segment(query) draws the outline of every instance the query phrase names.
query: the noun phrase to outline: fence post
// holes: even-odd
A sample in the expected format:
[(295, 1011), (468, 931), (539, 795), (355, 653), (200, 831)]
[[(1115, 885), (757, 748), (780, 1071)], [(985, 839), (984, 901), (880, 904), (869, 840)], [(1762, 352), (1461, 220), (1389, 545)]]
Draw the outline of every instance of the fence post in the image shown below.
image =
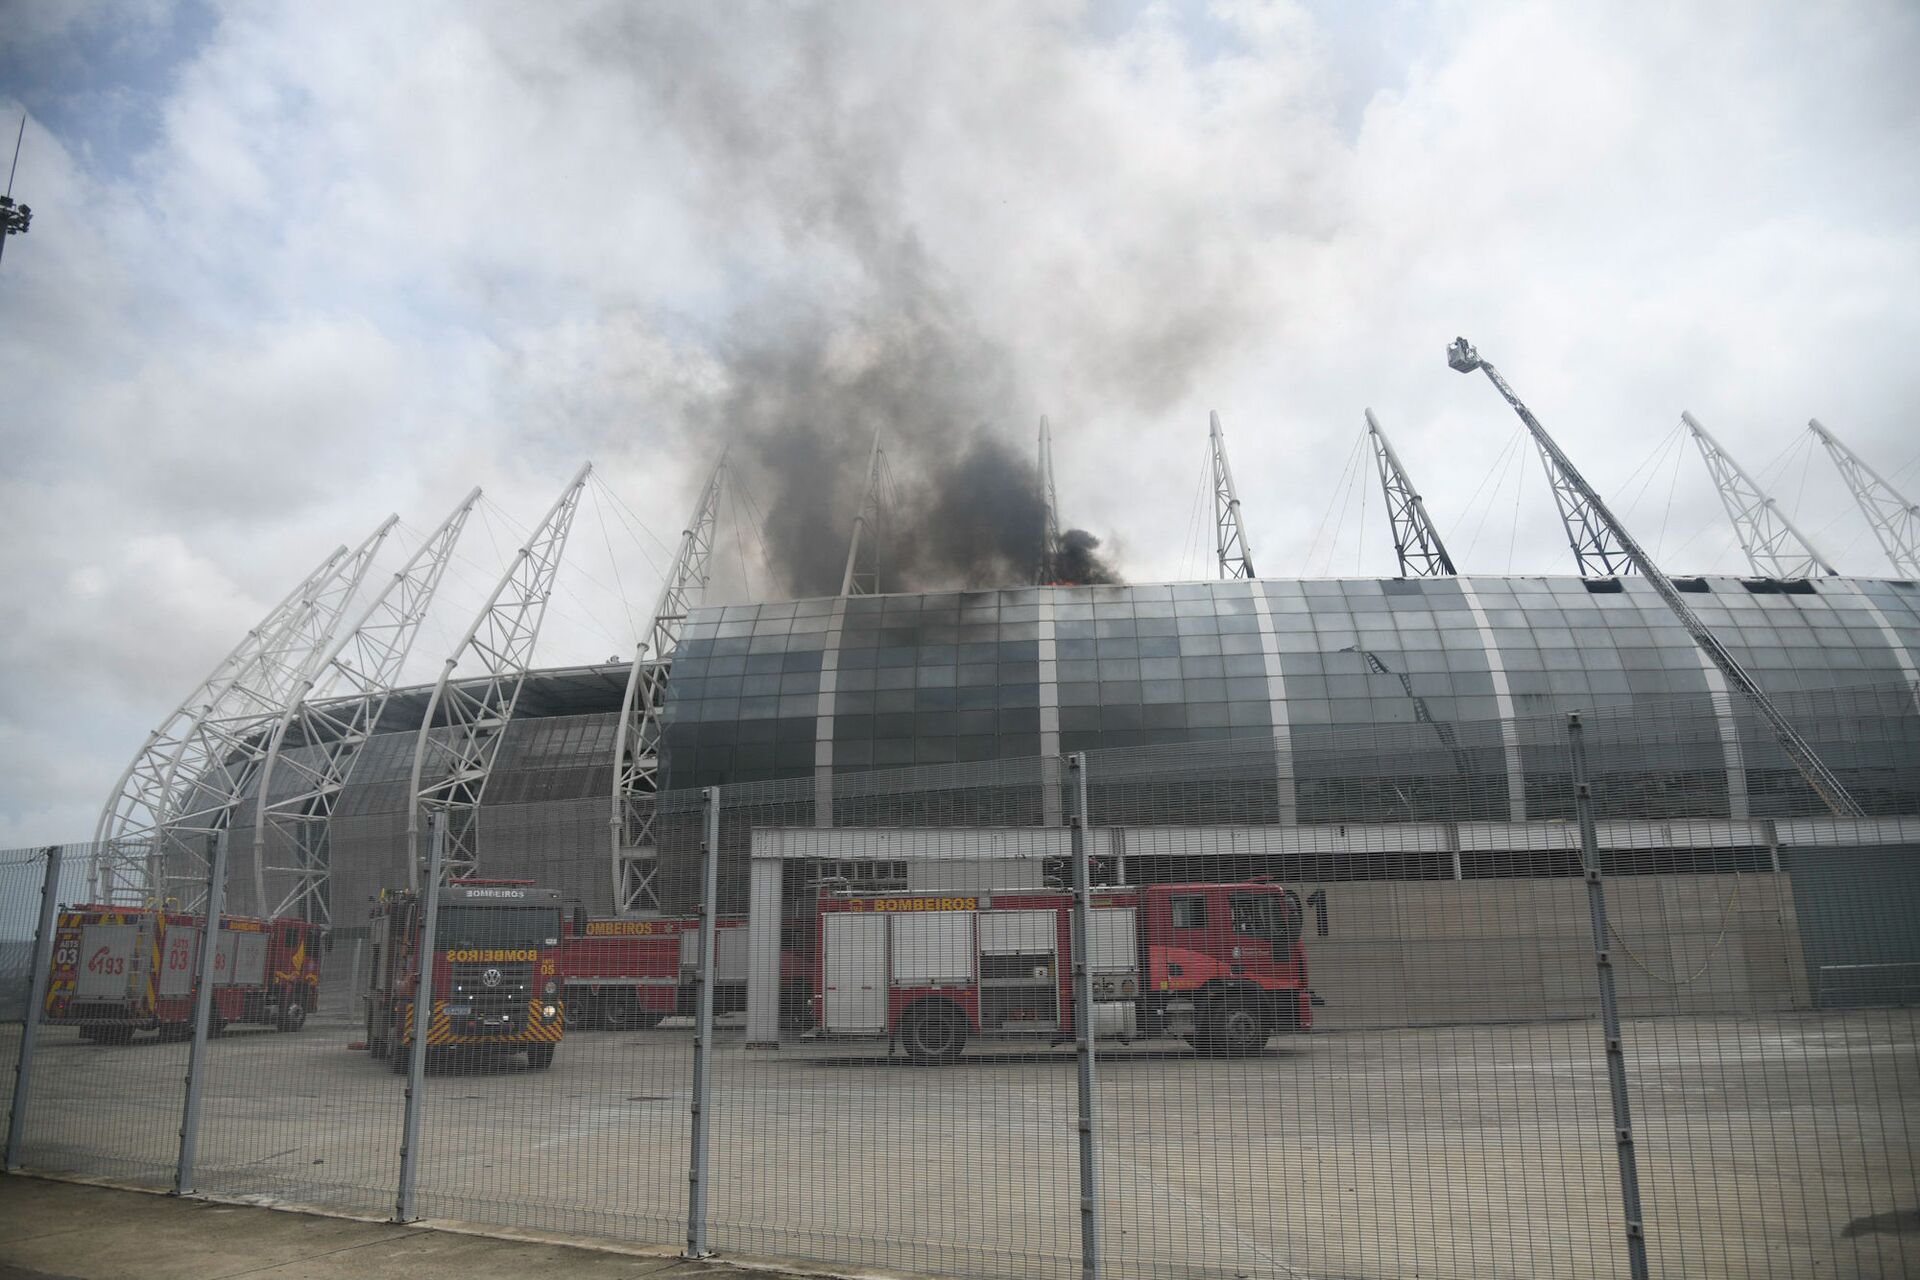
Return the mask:
[(1084, 752), (1068, 756), (1069, 778), (1073, 788), (1073, 811), (1069, 819), (1073, 887), (1071, 917), (1073, 1016), (1076, 1043), (1081, 1261), (1082, 1280), (1096, 1280), (1099, 1275), (1099, 1230), (1096, 1170), (1094, 1006), (1090, 957), (1090, 904), (1091, 882), (1087, 844), (1088, 802)]
[(229, 834), (222, 829), (215, 834), (203, 911), (202, 936), (194, 979), (195, 1000), (193, 1029), (173, 1195), (192, 1195), (208, 1042), (219, 965), (220, 923), (223, 912)]
[[(412, 1034), (404, 1104), (403, 1129), (396, 1210), (393, 1222), (406, 1223), (417, 1220), (416, 1191), (428, 1041), (433, 1012), (433, 976), (440, 885), (447, 832), (444, 811), (429, 811), (429, 866), (419, 902), (422, 918), (416, 959), (417, 977), (407, 1022)], [(396, 1042), (389, 1052), (400, 1051)]]
[(1622, 1202), (1625, 1215), (1630, 1273), (1634, 1280), (1646, 1280), (1649, 1274), (1625, 1065), (1608, 934), (1608, 927), (1598, 845), (1581, 722), (1578, 712), (1568, 716), (1568, 737), (1584, 875), (1587, 890), (1610, 1087)]
[(715, 912), (717, 905), (720, 802), (719, 788), (703, 788), (704, 832), (701, 847), (703, 880), (698, 912), (699, 927), (696, 1018), (693, 1055), (687, 1247), (685, 1257), (702, 1258), (711, 1255), (707, 1243), (708, 1142), (713, 1022), (713, 976), (715, 960)]
[(32, 960), (29, 999), (25, 1015), (12, 1095), (4, 1157), (4, 1169), (10, 1173), (20, 1168), (20, 1151), (29, 1096), (34, 1054), (48, 988), (51, 953), (55, 929), (55, 912), (62, 861), (62, 846), (52, 845), (44, 850), (47, 862)]

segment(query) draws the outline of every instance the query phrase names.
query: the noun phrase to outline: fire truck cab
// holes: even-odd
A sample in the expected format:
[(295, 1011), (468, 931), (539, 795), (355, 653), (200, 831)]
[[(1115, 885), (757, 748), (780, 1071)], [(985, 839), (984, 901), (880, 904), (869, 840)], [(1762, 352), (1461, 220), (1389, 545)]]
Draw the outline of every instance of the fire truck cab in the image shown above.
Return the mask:
[[(962, 895), (853, 894), (820, 899), (815, 1017), (823, 1035), (887, 1037), (921, 1065), (957, 1059), (969, 1036), (1066, 1037), (1075, 1029), (1070, 894), (1026, 889)], [(1096, 1034), (1135, 1038), (1180, 1037), (1205, 1054), (1240, 1055), (1258, 1052), (1275, 1032), (1306, 1032), (1312, 1024), (1302, 935), (1302, 908), (1297, 896), (1273, 883), (1230, 883), (1101, 888), (1091, 898), (1089, 946)]]
[(439, 887), (433, 956), (421, 956), (424, 898), (411, 890), (385, 893), (373, 908), (370, 924), (371, 959), (365, 996), (367, 1045), (375, 1059), (386, 1058), (393, 1072), (404, 1073), (416, 1024), (415, 999), (424, 965), (432, 964), (432, 1009), (427, 1021), (427, 1043), (432, 1049), (525, 1052), (530, 1068), (550, 1067), (563, 1034), (565, 997), (560, 966), (563, 910), (560, 892), (521, 881), (463, 880)]

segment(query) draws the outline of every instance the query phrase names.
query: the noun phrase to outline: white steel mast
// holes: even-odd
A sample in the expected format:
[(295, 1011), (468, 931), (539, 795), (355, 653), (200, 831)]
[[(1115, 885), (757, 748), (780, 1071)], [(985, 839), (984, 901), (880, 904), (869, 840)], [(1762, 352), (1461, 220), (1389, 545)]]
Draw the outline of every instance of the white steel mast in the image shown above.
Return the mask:
[(1371, 409), (1366, 408), (1364, 415), (1373, 446), (1402, 577), (1431, 577), (1455, 575), (1457, 571), (1418, 493)]
[(349, 553), (344, 543), (335, 549), (262, 619), (149, 736), (117, 783), (98, 824), (88, 876), (88, 894), (93, 901), (134, 906), (157, 893), (160, 887), (155, 860), (155, 831), (167, 814), (166, 794), (174, 760), (199, 721), (267, 646), (274, 645), (295, 614), (312, 607), (313, 594)]
[(1482, 360), (1468, 340), (1458, 337), (1448, 350), (1449, 366), (1463, 373), (1482, 370), (1521, 419), (1555, 474), (1560, 476), (1598, 532), (1605, 532), (1629, 563), (1641, 573), (1733, 688), (1740, 692), (1768, 724), (1780, 746), (1810, 786), (1838, 817), (1859, 817), (1865, 814), (1838, 778), (1674, 587), (1673, 583), (1631, 537), (1537, 419), (1490, 363)]
[(252, 787), (270, 745), (271, 731), (334, 636), (342, 614), (354, 598), (377, 553), (399, 518), (392, 514), (314, 590), (311, 607), (295, 613), (273, 643), (267, 644), (202, 716), (174, 758), (167, 786), (168, 809), (158, 831), (158, 854), (166, 879), (178, 889), (169, 896), (196, 910), (204, 897), (214, 839), (231, 827), (233, 815)]
[(1683, 410), (1681, 418), (1698, 446), (1748, 560), (1757, 575), (1782, 579), (1807, 578), (1817, 573), (1833, 576), (1838, 572), (1747, 473), (1691, 413)]
[[(256, 899), (264, 913), (268, 908), (267, 872), (292, 875), (291, 883), (269, 914), (294, 915), (320, 924), (330, 924), (330, 824), (338, 799), (379, 720), (467, 521), (482, 493), (474, 487), (394, 575), (357, 621), (310, 672), (303, 689), (277, 723), (260, 775), (253, 855)], [(287, 795), (273, 797), (276, 772), (292, 774), (294, 785)], [(353, 696), (322, 701), (316, 696), (343, 685)], [(280, 865), (268, 865), (269, 857), (284, 856)]]
[[(422, 719), (411, 775), (408, 820), (408, 869), (410, 886), (420, 888), (420, 817), (427, 808), (439, 813), (447, 836), (441, 874), (449, 880), (471, 877), (478, 868), (478, 810), (504, 735), (524, 683), (575, 512), (593, 466), (583, 465), (516, 555), (461, 642), (446, 660)], [(455, 668), (470, 653), (485, 669), (478, 674), (456, 682)]]
[(1886, 553), (1898, 572), (1909, 577), (1920, 577), (1920, 507), (1896, 490), (1868, 464), (1816, 420), (1810, 420), (1809, 427), (1823, 444), (1848, 485)]
[(708, 585), (727, 455), (724, 449), (709, 475), (682, 536), (658, 598), (645, 640), (638, 643), (625, 690), (616, 738), (611, 819), (612, 879), (616, 909), (623, 913), (659, 910), (656, 808), (660, 779), (661, 714), (671, 662), (691, 608), (700, 602)]
[[(880, 588), (881, 568), (881, 539), (885, 533), (880, 528), (882, 509), (880, 478), (884, 455), (881, 445), (881, 431), (876, 429), (871, 447), (862, 501), (853, 526), (840, 594), (844, 596), (877, 594)], [(862, 568), (861, 553), (863, 541), (868, 544), (867, 568)]]
[(1060, 537), (1057, 501), (1051, 445), (1050, 424), (1046, 415), (1040, 417), (1038, 449), (1038, 473), (1042, 511), (1041, 545), (1036, 574), (1037, 585), (1049, 585), (1057, 578)]
[(1220, 578), (1224, 580), (1256, 578), (1249, 541), (1246, 535), (1241, 507), (1233, 483), (1218, 413), (1210, 411), (1210, 463), (1214, 496), (1217, 558)]

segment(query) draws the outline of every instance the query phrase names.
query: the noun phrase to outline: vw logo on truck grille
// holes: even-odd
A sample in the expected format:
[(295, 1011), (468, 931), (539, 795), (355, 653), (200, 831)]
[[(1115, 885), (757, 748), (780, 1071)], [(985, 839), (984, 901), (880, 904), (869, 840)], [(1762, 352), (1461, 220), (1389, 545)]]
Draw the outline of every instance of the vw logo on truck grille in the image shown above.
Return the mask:
[(498, 988), (502, 984), (503, 976), (502, 971), (498, 968), (487, 968), (481, 975), (481, 984), (488, 989)]

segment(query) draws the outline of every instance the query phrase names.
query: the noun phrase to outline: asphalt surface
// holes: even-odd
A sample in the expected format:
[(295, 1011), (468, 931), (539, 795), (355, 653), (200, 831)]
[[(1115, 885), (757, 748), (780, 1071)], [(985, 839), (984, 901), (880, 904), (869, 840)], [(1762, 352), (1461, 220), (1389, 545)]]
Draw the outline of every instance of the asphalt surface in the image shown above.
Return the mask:
[[(1105, 1275), (1189, 1277), (1622, 1276), (1628, 1266), (1604, 1045), (1594, 1022), (1560, 1022), (1295, 1036), (1246, 1061), (1200, 1060), (1182, 1045), (1103, 1045), (1098, 1070), (1099, 1188)], [(736, 1029), (721, 1032), (713, 1066), (710, 1244), (723, 1255), (950, 1276), (1074, 1276), (1080, 1266), (1074, 1060), (1068, 1048), (975, 1045), (954, 1067), (918, 1070), (870, 1041), (746, 1050)], [(1624, 1038), (1647, 1242), (1656, 1275), (1893, 1277), (1920, 1274), (1920, 1012), (1629, 1019)], [(424, 1218), (679, 1249), (685, 1243), (692, 1038), (672, 1023), (650, 1032), (570, 1034), (549, 1071), (529, 1071), (519, 1059), (442, 1065), (429, 1079), (417, 1210)], [(393, 1214), (404, 1082), (349, 1044), (350, 1026), (316, 1020), (300, 1035), (236, 1029), (213, 1046), (196, 1190), (380, 1218)], [(187, 1048), (150, 1042), (98, 1047), (57, 1029), (44, 1045), (26, 1137), (26, 1165), (162, 1187), (171, 1180)]]

